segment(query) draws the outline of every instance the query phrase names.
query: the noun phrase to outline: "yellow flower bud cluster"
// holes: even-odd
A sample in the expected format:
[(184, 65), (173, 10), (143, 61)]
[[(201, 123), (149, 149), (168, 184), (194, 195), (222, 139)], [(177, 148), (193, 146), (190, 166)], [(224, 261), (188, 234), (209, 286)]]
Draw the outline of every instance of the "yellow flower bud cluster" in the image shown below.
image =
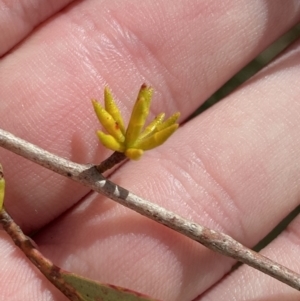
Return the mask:
[(136, 102), (133, 109), (127, 129), (125, 131), (124, 122), (121, 113), (116, 105), (112, 95), (108, 88), (105, 88), (104, 96), (105, 104), (104, 108), (96, 100), (92, 100), (94, 109), (99, 121), (107, 132), (107, 134), (101, 131), (97, 131), (97, 135), (100, 141), (103, 145), (111, 150), (124, 153), (129, 159), (137, 160), (141, 157), (144, 151), (152, 149), (164, 143), (175, 131), (179, 126), (176, 122), (180, 114), (178, 113), (173, 114), (171, 117), (164, 121), (165, 114), (161, 112), (144, 130), (144, 126), (149, 112), (153, 90), (149, 87), (143, 84), (140, 89)]

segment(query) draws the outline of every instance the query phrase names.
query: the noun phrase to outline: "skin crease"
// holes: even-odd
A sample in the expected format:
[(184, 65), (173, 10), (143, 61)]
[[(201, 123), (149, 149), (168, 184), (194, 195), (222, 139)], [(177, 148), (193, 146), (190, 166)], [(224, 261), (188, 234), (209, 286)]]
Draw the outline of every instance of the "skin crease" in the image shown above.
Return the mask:
[[(221, 1), (191, 1), (188, 6), (185, 1), (77, 1), (61, 10), (53, 4), (46, 7), (36, 1), (18, 1), (11, 10), (0, 11), (0, 30), (6, 34), (1, 37), (2, 58), (0, 64), (1, 127), (56, 154), (77, 162), (100, 162), (111, 153), (98, 145), (95, 130), (100, 128), (90, 102), (91, 97), (102, 101), (104, 85), (110, 86), (127, 121), (140, 85), (145, 82), (155, 88), (150, 116), (164, 111), (167, 115), (180, 110), (182, 122), (210, 95), (253, 58), (300, 20), (300, 4), (296, 1)], [(133, 192), (198, 223), (226, 233), (248, 246), (254, 245), (299, 204), (300, 148), (299, 130), (300, 126), (299, 83), (300, 44), (295, 44), (269, 66), (228, 97), (196, 118), (185, 124), (162, 146), (145, 154), (141, 161), (127, 163), (111, 175), (112, 180)], [(225, 278), (234, 261), (216, 254), (188, 239), (72, 182), (2, 149), (0, 159), (4, 169), (7, 186), (5, 203), (8, 211), (27, 233), (38, 231), (34, 238), (43, 253), (59, 266), (93, 279), (133, 289), (162, 300), (219, 300), (221, 295), (224, 300), (296, 300), (299, 295), (296, 291), (246, 266), (242, 267)], [(67, 300), (63, 295), (49, 284), (14, 245), (4, 231), (0, 230), (0, 300)], [(284, 232), (262, 252), (266, 255), (299, 272), (299, 218), (296, 218)], [(27, 7), (21, 24), (16, 20), (15, 8)], [(9, 2), (0, 0), (0, 8)], [(36, 21), (39, 13), (44, 17)]]

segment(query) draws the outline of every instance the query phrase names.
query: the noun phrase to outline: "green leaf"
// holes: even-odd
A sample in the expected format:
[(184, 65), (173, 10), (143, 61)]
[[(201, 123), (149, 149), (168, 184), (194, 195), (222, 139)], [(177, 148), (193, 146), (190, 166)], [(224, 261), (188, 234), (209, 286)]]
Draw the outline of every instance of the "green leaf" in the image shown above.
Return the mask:
[(87, 279), (72, 273), (67, 272), (60, 269), (61, 277), (68, 285), (72, 287), (76, 290), (76, 294), (80, 301), (159, 301), (144, 295), (131, 290), (116, 286), (108, 284), (102, 284), (98, 282)]

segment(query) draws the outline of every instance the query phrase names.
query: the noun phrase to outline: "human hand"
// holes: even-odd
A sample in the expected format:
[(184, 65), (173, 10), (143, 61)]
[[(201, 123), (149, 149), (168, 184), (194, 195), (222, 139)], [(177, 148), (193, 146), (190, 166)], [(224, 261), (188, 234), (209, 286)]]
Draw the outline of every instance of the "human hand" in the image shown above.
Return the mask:
[[(95, 132), (99, 127), (90, 102), (91, 97), (102, 101), (103, 89), (106, 84), (111, 88), (125, 117), (129, 117), (139, 87), (144, 81), (155, 89), (151, 110), (153, 116), (162, 111), (168, 115), (180, 110), (182, 122), (219, 87), (273, 41), (300, 20), (300, 9), (295, 3), (279, 1), (275, 3), (230, 1), (190, 2), (189, 6), (183, 1), (85, 1), (72, 3), (60, 12), (56, 2), (48, 6), (43, 2), (23, 3), (24, 10), (0, 10), (2, 34), (0, 45), (3, 56), (0, 63), (1, 127), (56, 154), (81, 163), (98, 163), (111, 153), (98, 144)], [(299, 100), (299, 43), (295, 45), (280, 58), (231, 95), (199, 116), (185, 124), (161, 147), (145, 154), (140, 162), (129, 162), (111, 174), (111, 180), (141, 196), (200, 224), (226, 233), (247, 246), (253, 246), (299, 203)], [(163, 300), (217, 300), (221, 299), (268, 300), (297, 298), (298, 292), (244, 265), (224, 278), (234, 262), (95, 193), (82, 186), (1, 149), (0, 160), (4, 168), (7, 186), (5, 203), (8, 211), (27, 233), (38, 231), (33, 237), (44, 254), (61, 267), (93, 279), (129, 288)], [(0, 231), (0, 300), (64, 300), (63, 296), (27, 261), (5, 233)], [(264, 250), (264, 254), (295, 270), (300, 269), (297, 263), (299, 217), (273, 242)], [(29, 28), (39, 25), (32, 33)]]

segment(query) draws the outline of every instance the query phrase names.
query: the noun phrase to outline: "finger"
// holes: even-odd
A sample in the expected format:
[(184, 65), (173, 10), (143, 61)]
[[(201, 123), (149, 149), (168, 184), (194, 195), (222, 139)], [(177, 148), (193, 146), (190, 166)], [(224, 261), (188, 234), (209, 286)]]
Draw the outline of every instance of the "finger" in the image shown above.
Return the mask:
[[(179, 129), (175, 137), (171, 137), (164, 146), (147, 154), (139, 163), (131, 162), (113, 174), (112, 180), (117, 183), (155, 203), (159, 204), (195, 222), (226, 233), (247, 246), (252, 247), (269, 232), (292, 210), (299, 204), (300, 150), (299, 130), (300, 126), (299, 111), (300, 46), (298, 43), (283, 56), (226, 99)], [(94, 196), (84, 202), (39, 236), (38, 242), (44, 252), (53, 257), (58, 264), (91, 278), (138, 290), (162, 300), (192, 300), (209, 288), (227, 273), (234, 262), (230, 259), (215, 254), (201, 246), (118, 205), (100, 196)]]
[[(243, 266), (228, 276), (209, 292), (197, 300), (207, 301), (208, 300), (216, 300), (217, 296), (221, 296), (226, 300), (240, 299), (247, 300), (259, 300), (263, 301), (274, 300), (299, 300), (299, 291), (296, 290), (256, 270), (254, 270), (247, 266)], [(299, 239), (300, 235), (299, 231), (300, 219), (298, 216), (288, 227), (285, 231), (261, 252), (264, 255), (299, 273), (300, 271), (300, 266), (298, 260), (298, 255), (300, 250), (299, 245)]]
[(57, 1), (26, 1), (22, 0), (14, 1), (8, 1), (0, 0), (0, 7), (0, 57), (12, 48), (33, 31), (33, 29), (71, 2), (71, 0)]
[[(172, 259), (169, 259), (170, 267), (174, 268), (173, 267), (173, 263), (175, 263), (175, 270), (176, 273), (167, 275), (171, 280), (174, 279), (175, 281), (176, 286), (176, 290), (172, 293), (175, 295), (179, 295), (179, 294), (183, 295), (186, 293), (184, 292), (183, 291), (183, 287), (187, 287), (184, 285), (187, 285), (190, 275), (191, 277), (190, 273), (188, 276), (186, 273), (178, 273), (176, 270), (179, 267), (177, 266), (176, 268), (176, 262), (178, 262), (176, 257), (176, 253), (174, 256), (174, 251), (170, 251), (170, 248), (165, 248), (164, 246), (161, 248), (164, 248), (164, 252), (162, 252), (162, 254), (167, 253), (172, 253)], [(194, 263), (197, 262), (197, 250), (195, 251), (195, 249), (191, 248), (191, 252), (194, 251), (196, 252), (193, 253), (194, 257), (192, 258), (196, 260), (193, 260), (189, 259), (186, 261), (184, 261), (184, 258), (186, 258), (186, 255), (184, 251), (187, 247), (186, 243), (185, 245), (182, 244), (183, 247), (182, 252), (178, 252), (180, 259), (179, 261), (181, 265), (182, 262), (186, 264), (182, 265), (186, 267), (191, 265), (193, 268), (192, 274), (197, 274), (197, 273), (199, 269), (199, 264), (196, 266), (194, 266)], [(149, 244), (147, 242), (143, 242), (144, 245), (148, 245), (147, 244), (150, 246), (144, 249), (149, 252), (146, 252), (146, 256), (148, 254), (151, 254), (149, 255), (153, 256), (152, 261), (148, 261), (151, 263), (155, 260), (157, 259), (157, 251), (156, 252), (153, 252), (153, 244), (150, 242)], [(153, 288), (157, 287), (161, 284), (161, 280), (159, 284), (158, 282), (159, 278), (156, 278), (155, 280), (156, 273), (151, 273), (152, 281), (149, 285), (154, 284)], [(178, 247), (181, 247), (181, 244), (182, 242), (179, 238), (178, 241), (176, 236), (175, 239), (171, 237), (172, 238), (169, 238), (170, 243), (169, 245), (170, 247), (177, 242), (178, 242)], [(71, 267), (76, 268), (76, 266), (70, 257), (69, 253), (64, 254), (60, 254), (62, 259), (62, 255), (66, 255), (67, 254), (68, 257), (64, 257), (70, 260), (67, 262), (69, 263)], [(207, 273), (205, 274), (210, 276), (205, 278), (206, 283), (204, 283), (202, 287), (206, 287), (204, 286), (208, 284), (207, 283), (213, 279), (210, 278), (212, 278), (211, 274)], [(74, 227), (74, 233), (80, 233), (81, 230), (83, 234), (84, 233), (82, 227), (81, 229)], [(161, 239), (156, 239), (158, 238), (154, 236), (153, 241), (154, 239), (154, 243), (157, 242), (158, 242), (158, 248), (161, 244)], [(161, 294), (159, 293), (166, 295), (167, 287), (163, 287), (161, 293), (159, 290), (157, 294)], [(192, 288), (193, 287), (197, 287), (196, 285), (194, 286), (195, 282), (199, 283), (198, 277), (193, 277), (194, 281), (192, 284)], [(83, 242), (81, 240), (80, 242), (81, 250), (85, 250), (85, 257), (88, 253), (86, 251), (87, 248), (86, 247), (82, 247), (81, 243)], [(180, 280), (183, 279), (186, 281), (182, 282), (180, 283), (182, 283), (182, 287), (181, 287), (177, 285), (178, 281), (178, 278), (180, 282)], [(189, 294), (194, 294), (195, 292), (190, 289), (186, 291), (188, 295)], [(116, 226), (117, 230), (118, 230), (118, 226), (122, 227), (125, 224), (121, 223), (117, 223)], [(128, 236), (129, 237), (131, 236), (130, 231), (127, 230), (127, 234), (128, 233), (125, 238), (125, 243)], [(102, 270), (98, 270), (98, 272), (96, 267), (93, 271), (95, 273), (97, 272), (97, 273), (102, 272)], [(78, 218), (73, 224), (71, 223), (72, 226), (76, 225), (78, 225)], [(88, 251), (93, 251), (92, 247), (94, 247), (91, 244), (87, 246), (91, 249)], [(101, 265), (103, 260), (103, 256), (105, 258), (101, 253), (102, 257), (100, 258), (101, 260), (102, 261), (97, 263), (100, 265)], [(161, 258), (161, 262), (164, 263), (164, 257), (165, 255), (161, 256), (163, 257), (158, 257), (159, 258)], [(111, 250), (115, 252), (112, 252), (112, 254), (116, 256), (117, 256), (117, 254), (116, 250)], [(132, 271), (130, 269), (129, 274), (123, 274), (123, 276), (125, 275), (131, 276)], [(99, 260), (99, 252), (95, 251), (93, 252), (97, 253), (97, 259)], [(96, 237), (92, 237), (91, 242), (93, 243), (96, 241), (92, 238), (96, 239)], [(133, 262), (124, 260), (125, 263), (131, 264)], [(144, 233), (140, 233), (142, 234), (138, 237), (142, 238), (144, 237)], [(137, 287), (141, 287), (142, 285), (141, 283), (137, 283)], [(202, 267), (205, 266), (205, 265), (202, 260), (201, 264)], [(164, 269), (165, 271), (165, 266), (161, 266), (161, 270)], [(162, 235), (166, 235), (163, 232), (159, 231)], [(116, 270), (117, 268), (118, 262), (117, 261), (115, 268)], [(107, 279), (106, 275), (104, 273), (103, 277)], [(206, 123), (208, 126), (209, 124), (209, 123), (206, 119)], [(186, 271), (186, 268), (184, 270), (182, 267), (181, 271)], [(82, 262), (81, 260), (83, 267), (85, 262), (84, 261)], [(143, 258), (145, 258), (146, 261), (148, 259), (147, 256)], [(151, 289), (149, 288), (146, 289), (151, 292)], [(102, 228), (93, 228), (94, 230), (96, 229), (100, 229)], [(97, 236), (96, 234), (100, 234), (96, 232), (95, 232), (95, 236)], [(140, 239), (137, 243), (137, 245), (140, 243)], [(176, 195), (176, 189), (175, 192), (173, 196)], [(109, 211), (109, 207), (108, 205), (107, 211)], [(80, 221), (84, 222), (84, 218)], [(54, 233), (55, 235), (58, 233), (52, 232), (52, 234)], [(162, 194), (162, 200), (164, 195), (165, 194)], [(86, 216), (90, 219), (91, 216)], [(97, 224), (96, 224), (96, 227), (100, 226)], [(200, 132), (200, 134), (203, 134), (203, 132)], [(155, 189), (157, 189), (157, 186), (155, 186)], [(85, 210), (87, 208), (81, 208)], [(193, 262), (193, 265), (189, 263)], [(114, 276), (112, 271), (112, 277)], [(125, 282), (123, 277), (123, 283)], [(193, 130), (196, 128), (192, 127)], [(157, 233), (155, 230), (154, 228), (154, 232)], [(135, 260), (137, 257), (138, 256), (135, 256)], [(170, 299), (172, 296), (173, 295), (170, 295)], [(110, 212), (113, 214), (114, 214), (114, 212)], [(160, 183), (163, 183), (161, 180)], [(120, 245), (123, 247), (123, 244)], [(138, 282), (139, 279), (137, 279), (137, 282)], [(151, 183), (149, 180), (147, 181)], [(116, 215), (113, 217), (117, 217)], [(47, 243), (51, 243), (53, 242), (49, 242)], [(67, 263), (66, 261), (63, 263)], [(151, 266), (155, 266), (153, 265), (151, 264)], [(152, 270), (148, 273), (152, 272)], [(182, 136), (186, 136), (186, 133), (185, 135)], [(132, 241), (128, 241), (131, 242), (132, 244)], [(132, 254), (132, 250), (131, 253), (129, 254)], [(201, 124), (204, 125), (206, 125), (205, 124)], [(127, 186), (128, 188), (130, 187), (128, 186)], [(220, 194), (221, 196), (223, 195), (221, 194)], [(101, 210), (98, 211), (101, 212)], [(93, 221), (94, 220), (90, 221), (93, 222)], [(111, 224), (112, 223), (108, 224), (111, 225)], [(169, 237), (169, 235), (166, 236)], [(58, 239), (60, 238), (58, 237), (57, 237)], [(118, 239), (118, 238), (119, 237), (115, 238)], [(125, 246), (127, 246), (126, 243)], [(133, 244), (129, 245), (132, 246), (132, 245)], [(119, 245), (115, 246), (118, 247), (118, 246)], [(130, 251), (132, 249), (131, 247)], [(101, 208), (96, 208), (99, 209)], [(60, 230), (61, 232), (61, 227)], [(114, 230), (116, 229), (111, 229)], [(163, 239), (165, 238), (164, 236)], [(75, 246), (75, 241), (74, 244)], [(204, 270), (203, 273), (205, 270), (204, 268)], [(141, 277), (139, 277), (140, 278), (141, 280)], [(171, 284), (172, 286), (172, 281)]]
[[(119, 99), (119, 104), (127, 119), (140, 84), (145, 81), (156, 88), (153, 113), (165, 112), (169, 114), (179, 110), (185, 118), (209, 95), (272, 41), (283, 33), (299, 19), (299, 11), (287, 5), (277, 4), (269, 8), (262, 2), (256, 2), (246, 7), (240, 2), (228, 1), (228, 5), (220, 6), (218, 0), (207, 5), (200, 2), (194, 2), (189, 6), (185, 6), (182, 1), (173, 1), (171, 5), (162, 4), (155, 6), (152, 1), (142, 2), (107, 2), (105, 7), (99, 1), (83, 1), (69, 9), (37, 31), (9, 56), (5, 57), (0, 64), (1, 71), (0, 75), (2, 108), (0, 113), (2, 127), (54, 153), (78, 162), (98, 162), (106, 157), (108, 152), (98, 148), (94, 131), (99, 127), (92, 112), (90, 97), (101, 97), (104, 84), (108, 83)], [(53, 219), (72, 205), (86, 194), (88, 190), (24, 160), (13, 155), (1, 152), (9, 184), (7, 190), (7, 208), (22, 226), (26, 226), (27, 231), (38, 228)], [(240, 30), (233, 31), (238, 25)], [(172, 40), (169, 33), (173, 33)]]

